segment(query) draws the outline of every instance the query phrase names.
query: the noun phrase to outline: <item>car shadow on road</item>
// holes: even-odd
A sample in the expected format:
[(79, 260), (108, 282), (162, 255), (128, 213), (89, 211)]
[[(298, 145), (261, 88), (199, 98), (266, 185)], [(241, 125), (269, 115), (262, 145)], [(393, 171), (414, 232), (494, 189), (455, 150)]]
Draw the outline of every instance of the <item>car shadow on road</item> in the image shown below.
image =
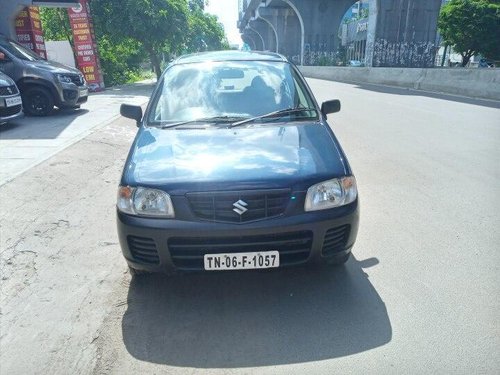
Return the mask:
[(36, 139), (55, 139), (77, 118), (86, 114), (89, 113), (89, 109), (55, 109), (51, 115), (46, 117), (35, 117), (25, 116), (8, 123), (0, 127), (0, 139), (9, 140)]
[(363, 90), (367, 90), (375, 92), (399, 95), (404, 95), (419, 96), (461, 103), (493, 108), (500, 108), (500, 101), (489, 100), (485, 99), (465, 97), (465, 96), (453, 95), (443, 93), (431, 92), (406, 88), (378, 85), (365, 83), (367, 84), (355, 84), (355, 88)]
[(345, 266), (338, 269), (322, 266), (266, 271), (196, 274), (169, 278), (159, 275), (132, 279), (128, 297), (128, 308), (122, 320), (122, 331), (125, 345), (129, 353), (139, 360), (176, 366), (204, 368), (225, 368), (279, 365), (324, 360), (354, 354), (381, 346), (389, 342), (392, 336), (392, 329), (385, 305), (362, 268), (379, 262), (375, 259), (360, 262), (353, 258)]

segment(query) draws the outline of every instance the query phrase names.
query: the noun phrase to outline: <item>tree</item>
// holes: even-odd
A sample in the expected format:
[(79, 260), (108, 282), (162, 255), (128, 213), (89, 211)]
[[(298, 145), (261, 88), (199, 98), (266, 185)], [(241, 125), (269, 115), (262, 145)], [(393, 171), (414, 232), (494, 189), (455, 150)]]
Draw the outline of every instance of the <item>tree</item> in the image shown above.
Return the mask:
[(195, 52), (215, 50), (229, 49), (229, 44), (226, 38), (224, 28), (218, 21), (217, 17), (213, 15), (205, 13), (203, 9), (204, 4), (203, 0), (190, 0), (189, 6), (191, 10), (189, 14), (189, 30), (186, 42), (186, 48), (187, 52)]
[(69, 23), (69, 19), (67, 14), (67, 10), (63, 8), (52, 8), (40, 7), (40, 16), (43, 27), (44, 38), (47, 40), (68, 40), (73, 47), (73, 37), (71, 28)]
[(63, 40), (67, 40), (70, 44), (75, 61), (77, 58), (75, 51), (72, 32), (66, 8), (50, 8), (40, 7), (40, 17), (42, 24), (42, 28), (45, 40), (59, 41)]
[(190, 11), (194, 11), (199, 10), (204, 11), (205, 6), (207, 2), (208, 1), (202, 0), (189, 0), (189, 7)]
[(121, 1), (93, 0), (92, 4), (95, 20), (103, 29), (110, 39), (116, 42), (128, 38), (140, 43), (150, 59), (158, 79), (161, 74), (161, 55), (165, 50), (173, 52), (181, 49), (188, 33), (188, 6), (186, 0), (125, 0)]
[[(94, 24), (96, 31), (96, 40), (100, 57), (101, 67), (103, 71), (105, 85), (108, 86), (125, 83), (137, 78), (140, 73), (140, 65), (143, 60), (143, 51), (139, 43), (131, 39), (111, 40), (103, 31), (99, 24)], [(48, 8), (40, 7), (40, 14), (45, 40), (68, 40), (74, 52), (73, 36), (69, 21), (67, 10), (62, 8)]]
[(500, 59), (500, 2), (497, 0), (452, 0), (442, 7), (439, 17), (438, 24), (439, 30), (445, 43), (452, 46), (456, 52), (460, 53), (462, 57), (462, 66), (466, 66), (473, 55), (480, 54), (487, 58), (495, 60)]

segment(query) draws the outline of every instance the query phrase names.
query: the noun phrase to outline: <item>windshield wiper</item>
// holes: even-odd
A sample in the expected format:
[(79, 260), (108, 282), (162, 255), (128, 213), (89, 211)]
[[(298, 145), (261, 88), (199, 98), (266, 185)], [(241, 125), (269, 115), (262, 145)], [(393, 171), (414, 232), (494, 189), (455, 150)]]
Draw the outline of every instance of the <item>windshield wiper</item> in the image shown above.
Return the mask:
[(175, 128), (176, 127), (189, 124), (196, 123), (219, 123), (232, 122), (236, 120), (240, 119), (243, 117), (231, 116), (214, 116), (216, 117), (203, 118), (185, 121), (170, 124), (166, 124), (162, 126), (161, 125), (161, 129)]
[(317, 112), (316, 108), (298, 107), (295, 108), (289, 108), (271, 112), (266, 114), (250, 118), (230, 124), (228, 127), (231, 128), (239, 126), (256, 121), (257, 120), (268, 118), (274, 118), (272, 117), (280, 118), (287, 115), (297, 113), (311, 111)]

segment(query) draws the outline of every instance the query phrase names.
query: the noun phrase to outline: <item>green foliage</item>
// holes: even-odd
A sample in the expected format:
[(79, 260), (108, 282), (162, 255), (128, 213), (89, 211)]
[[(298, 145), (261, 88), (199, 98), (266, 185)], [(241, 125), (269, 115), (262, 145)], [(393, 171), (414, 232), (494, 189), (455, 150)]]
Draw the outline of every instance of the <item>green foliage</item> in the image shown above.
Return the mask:
[(188, 28), (188, 5), (186, 0), (125, 0), (121, 1), (95, 0), (92, 3), (94, 17), (104, 33), (108, 35), (112, 41), (119, 42), (125, 39), (132, 39), (141, 44), (154, 66), (157, 77), (161, 75), (160, 56), (166, 50), (172, 52), (180, 50), (185, 39)]
[[(142, 50), (139, 43), (131, 39), (113, 40), (105, 34), (101, 32), (96, 35), (101, 64), (103, 72), (105, 85), (110, 86), (121, 84), (137, 80), (142, 78), (140, 66), (144, 59)], [(40, 8), (42, 25), (45, 40), (68, 40), (73, 47), (73, 37), (66, 8), (44, 8)], [(100, 29), (96, 24), (96, 29)]]
[(462, 66), (466, 66), (473, 55), (481, 53), (484, 57), (496, 60), (500, 59), (500, 2), (496, 0), (452, 0), (442, 7), (439, 17), (438, 24), (439, 30), (446, 44), (453, 46), (454, 50), (461, 54), (463, 59)]
[(185, 52), (194, 52), (229, 49), (229, 44), (226, 38), (223, 26), (218, 21), (217, 17), (213, 15), (205, 13), (200, 8), (196, 8), (190, 12), (189, 19), (189, 32), (187, 36)]
[[(141, 66), (145, 60), (149, 59), (158, 78), (161, 73), (162, 59), (168, 61), (171, 56), (186, 52), (195, 52), (209, 50), (229, 49), (229, 47), (223, 27), (215, 16), (205, 13), (206, 0), (123, 0), (119, 1), (99, 0), (92, 0), (91, 7), (99, 52), (106, 86), (124, 83), (143, 77)], [(56, 8), (41, 8), (41, 16), (46, 40), (68, 40), (73, 44), (73, 38), (66, 9)]]
[(105, 35), (98, 38), (98, 46), (102, 69), (106, 86), (111, 86), (135, 81), (141, 79), (141, 63), (143, 60), (142, 50), (139, 43), (130, 39), (123, 40), (119, 42), (112, 41)]
[(194, 11), (199, 10), (204, 11), (205, 6), (207, 2), (208, 1), (202, 0), (188, 0), (188, 3), (190, 11)]
[(44, 35), (45, 40), (50, 40), (54, 41), (63, 40), (68, 40), (72, 44), (73, 41), (71, 28), (69, 23), (69, 19), (67, 14), (67, 10), (63, 8), (52, 8), (40, 7), (40, 14)]
[(357, 16), (358, 21), (360, 19), (368, 18), (369, 16), (369, 9), (365, 8), (362, 8), (360, 11), (360, 13), (358, 17)]

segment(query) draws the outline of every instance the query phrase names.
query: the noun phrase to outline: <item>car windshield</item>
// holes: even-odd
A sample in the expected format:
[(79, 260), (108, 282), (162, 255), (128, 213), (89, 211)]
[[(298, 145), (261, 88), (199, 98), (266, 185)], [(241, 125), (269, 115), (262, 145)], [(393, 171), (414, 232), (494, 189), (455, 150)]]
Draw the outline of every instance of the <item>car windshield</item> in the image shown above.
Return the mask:
[(42, 58), (30, 50), (13, 41), (8, 39), (0, 38), (0, 46), (7, 51), (19, 59), (31, 61), (41, 60)]
[[(158, 91), (153, 99), (148, 121), (149, 125), (156, 126), (179, 122), (191, 122), (200, 119), (200, 122), (229, 122), (260, 116), (273, 112), (293, 108), (315, 108), (314, 102), (304, 84), (289, 63), (281, 62), (251, 61), (223, 61), (172, 65), (165, 73)], [(294, 119), (317, 119), (317, 114), (315, 110), (289, 112), (285, 115)]]

